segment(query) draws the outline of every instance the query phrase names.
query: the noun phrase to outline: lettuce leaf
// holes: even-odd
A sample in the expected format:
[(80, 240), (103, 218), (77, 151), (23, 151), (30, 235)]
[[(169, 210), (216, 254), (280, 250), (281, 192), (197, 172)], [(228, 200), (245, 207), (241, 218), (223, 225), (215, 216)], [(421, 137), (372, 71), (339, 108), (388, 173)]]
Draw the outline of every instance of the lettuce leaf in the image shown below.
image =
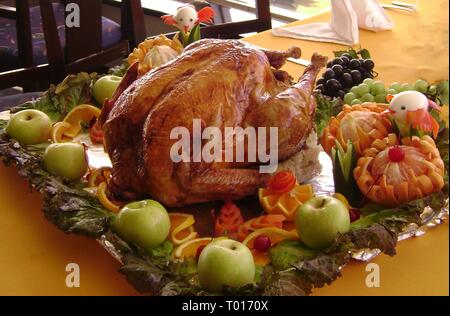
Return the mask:
[(291, 240), (285, 240), (275, 246), (271, 248), (270, 252), (271, 262), (274, 267), (279, 270), (282, 270), (290, 268), (294, 262), (298, 262), (300, 259), (311, 258), (315, 256), (317, 252), (313, 250), (308, 248), (299, 242)]
[(76, 75), (69, 75), (58, 86), (51, 85), (48, 91), (44, 95), (37, 99), (25, 103), (12, 108), (10, 113), (15, 113), (27, 109), (36, 109), (45, 112), (54, 122), (62, 120), (75, 106), (82, 104), (94, 104), (92, 96), (92, 87), (98, 77), (96, 73), (89, 74), (83, 72)]
[(439, 212), (443, 208), (446, 197), (443, 192), (437, 192), (425, 198), (413, 201), (392, 209), (385, 209), (366, 216), (356, 221), (351, 224), (351, 231), (369, 227), (375, 224), (380, 224), (397, 234), (402, 232), (403, 228), (407, 225), (412, 223), (419, 225), (423, 224), (420, 216), (426, 206), (430, 206), (435, 212)]
[(268, 266), (264, 271), (262, 281), (260, 287), (262, 290), (262, 295), (267, 296), (305, 296), (311, 294), (313, 287), (310, 283), (301, 278), (299, 274), (295, 270), (277, 271)]
[(315, 94), (316, 102), (317, 103), (315, 117), (315, 123), (317, 135), (320, 137), (323, 131), (327, 126), (332, 116), (337, 116), (342, 109), (343, 105), (343, 101), (338, 98), (332, 100), (320, 94)]
[(14, 164), (22, 177), (26, 178), (43, 197), (44, 201), (43, 209), (45, 217), (60, 229), (66, 233), (74, 233), (92, 238), (98, 238), (108, 229), (112, 216), (97, 200), (81, 188), (75, 183), (67, 184), (62, 179), (53, 176), (43, 169), (42, 162), (42, 156), (48, 144), (44, 143), (39, 145), (22, 147), (16, 141), (9, 139), (4, 130), (0, 130), (0, 157), (5, 164)]
[(448, 105), (449, 103), (449, 82), (448, 80), (444, 80), (444, 81), (439, 82), (437, 86), (437, 102), (441, 105)]
[(122, 77), (124, 76), (130, 66), (127, 59), (125, 59), (121, 64), (109, 69), (108, 74), (111, 75)]

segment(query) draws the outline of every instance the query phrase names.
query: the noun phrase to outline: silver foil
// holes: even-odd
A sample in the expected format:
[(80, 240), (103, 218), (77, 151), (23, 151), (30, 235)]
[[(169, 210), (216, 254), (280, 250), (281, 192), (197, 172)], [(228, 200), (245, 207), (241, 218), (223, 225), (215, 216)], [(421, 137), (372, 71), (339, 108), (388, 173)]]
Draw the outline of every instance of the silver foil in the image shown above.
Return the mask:
[[(315, 195), (329, 195), (334, 193), (334, 185), (332, 163), (328, 155), (323, 150), (319, 150), (315, 157), (308, 157), (309, 161), (317, 161), (312, 170), (310, 167), (306, 173), (311, 174), (311, 178), (307, 182), (313, 185)], [(423, 235), (430, 229), (439, 225), (449, 218), (449, 198), (447, 198), (443, 207), (436, 215), (430, 207), (426, 207), (421, 214), (423, 225), (419, 226), (415, 224), (411, 224), (405, 227), (403, 232), (398, 237), (398, 242), (414, 237), (419, 237)], [(87, 155), (88, 153), (89, 163), (92, 168), (99, 168), (105, 166), (111, 166), (111, 161), (101, 145), (96, 145), (92, 144), (87, 134), (82, 134), (75, 140), (84, 143), (88, 146)], [(376, 249), (363, 249), (352, 253), (352, 257), (356, 260), (363, 261), (370, 261), (382, 252)], [(107, 240), (106, 236), (103, 236), (97, 240), (110, 255), (121, 263), (121, 255), (114, 245)], [(0, 112), (0, 119), (10, 119), (9, 111), (4, 112)]]

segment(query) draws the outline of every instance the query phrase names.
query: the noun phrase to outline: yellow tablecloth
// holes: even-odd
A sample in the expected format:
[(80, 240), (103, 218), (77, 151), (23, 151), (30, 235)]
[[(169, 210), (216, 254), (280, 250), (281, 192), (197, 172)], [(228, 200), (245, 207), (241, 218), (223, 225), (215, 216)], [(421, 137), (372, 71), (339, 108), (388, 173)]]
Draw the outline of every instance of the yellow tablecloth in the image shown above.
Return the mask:
[[(414, 83), (419, 77), (432, 82), (437, 80), (448, 79), (449, 63), (449, 2), (444, 0), (419, 0), (418, 12), (414, 14), (391, 10), (387, 11), (396, 24), (392, 31), (374, 32), (360, 30), (360, 43), (354, 48), (362, 47), (368, 49), (376, 64), (375, 70), (380, 74), (378, 78), (388, 84), (395, 82), (407, 83)], [(272, 49), (285, 49), (290, 46), (295, 45), (301, 47), (303, 58), (308, 59), (316, 52), (332, 57), (334, 51), (346, 49), (346, 46), (338, 45), (271, 36), (271, 31), (267, 31), (246, 39), (247, 41), (260, 46)], [(286, 26), (317, 22), (325, 22), (330, 20), (330, 13), (325, 13), (300, 22), (295, 22)], [(300, 75), (304, 67), (288, 62), (284, 69), (295, 77)], [(386, 4), (391, 1), (383, 0)]]
[[(27, 183), (19, 178), (14, 168), (7, 168), (0, 164), (0, 258), (0, 295), (133, 295), (138, 294), (117, 271), (119, 266), (95, 241), (81, 237), (65, 235), (43, 218), (41, 211), (42, 204), (39, 194), (30, 192)], [(389, 11), (396, 24), (394, 31), (377, 33), (361, 31), (361, 45), (371, 51), (380, 79), (386, 82), (414, 82), (418, 77), (431, 81), (448, 78), (448, 0), (420, 0), (418, 14), (411, 14)], [(353, 263), (343, 269), (343, 277), (328, 287), (314, 290), (314, 295), (449, 295), (449, 245), (448, 222), (428, 232), (425, 236), (402, 242), (398, 245), (398, 255), (392, 258), (382, 255), (373, 260), (380, 266), (380, 288), (369, 288), (364, 284), (367, 274), (364, 263)], [(248, 41), (267, 48), (282, 49), (292, 45), (299, 45), (303, 50), (303, 57), (307, 58), (315, 51), (332, 57), (332, 51), (344, 48), (336, 45), (272, 37), (269, 31), (247, 39)], [(78, 263), (81, 273), (80, 288), (68, 288), (65, 283), (66, 273), (65, 268), (68, 263)], [(304, 68), (289, 62), (284, 68), (297, 78)], [(327, 21), (330, 14), (324, 14), (300, 23)]]

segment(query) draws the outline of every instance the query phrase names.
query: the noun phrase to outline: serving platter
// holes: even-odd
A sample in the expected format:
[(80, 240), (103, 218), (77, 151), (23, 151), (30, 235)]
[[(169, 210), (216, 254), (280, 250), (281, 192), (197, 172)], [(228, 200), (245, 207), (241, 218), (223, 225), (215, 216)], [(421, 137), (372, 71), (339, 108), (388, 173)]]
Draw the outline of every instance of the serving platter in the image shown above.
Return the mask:
[[(449, 215), (449, 199), (447, 197), (441, 209), (437, 212), (428, 206), (424, 208), (420, 215), (422, 221), (421, 225), (411, 223), (403, 228), (402, 232), (398, 234), (397, 239), (399, 242), (410, 238), (422, 236), (432, 228), (447, 220)], [(332, 164), (331, 159), (322, 149), (318, 154), (317, 160), (320, 162), (314, 166), (314, 170), (310, 172), (313, 177), (308, 181), (313, 187), (317, 195), (329, 195), (334, 193), (334, 188)], [(197, 230), (201, 236), (209, 236), (213, 235), (213, 224), (210, 215), (211, 209), (220, 209), (220, 202), (217, 203), (208, 203), (191, 206), (180, 209), (169, 209), (169, 211), (176, 212), (185, 212), (194, 215), (196, 221), (195, 225)], [(87, 146), (87, 154), (89, 158), (89, 163), (91, 168), (110, 167), (111, 163), (109, 158), (102, 146), (93, 144), (86, 132), (76, 137), (75, 141), (83, 143)], [(109, 232), (96, 237), (97, 242), (110, 254), (113, 259), (117, 260), (120, 264), (124, 264), (124, 254), (117, 245), (115, 238), (111, 238), (111, 234)], [(251, 218), (260, 215), (263, 211), (256, 197), (237, 202), (246, 218)], [(375, 249), (365, 248), (351, 251), (351, 257), (355, 260), (369, 262), (383, 252), (379, 249)], [(7, 120), (11, 117), (9, 111), (0, 112), (0, 120)], [(341, 269), (347, 264), (344, 264), (338, 268)]]

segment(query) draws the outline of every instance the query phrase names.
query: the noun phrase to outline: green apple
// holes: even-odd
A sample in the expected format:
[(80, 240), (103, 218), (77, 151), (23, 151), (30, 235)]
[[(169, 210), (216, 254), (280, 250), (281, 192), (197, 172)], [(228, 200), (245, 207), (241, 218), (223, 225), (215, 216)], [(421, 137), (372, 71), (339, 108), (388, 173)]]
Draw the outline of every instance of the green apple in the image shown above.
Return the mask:
[(220, 293), (224, 286), (238, 288), (254, 282), (255, 272), (255, 265), (252, 253), (246, 246), (239, 242), (231, 239), (218, 239), (206, 246), (201, 253), (198, 262), (197, 270), (200, 283), (202, 287), (212, 292)]
[(79, 143), (58, 143), (56, 144), (52, 144), (48, 146), (44, 154), (43, 161), (44, 159), (44, 166), (47, 171), (55, 175), (61, 176), (61, 177), (70, 181), (76, 181), (82, 178), (86, 174), (88, 167), (87, 157), (85, 153), (85, 149), (83, 145)]
[(301, 241), (307, 246), (313, 249), (319, 249), (331, 245), (339, 233), (347, 233), (350, 229), (350, 218), (349, 211), (344, 203), (333, 197), (323, 196), (325, 197), (316, 197), (311, 199), (299, 207), (296, 214), (295, 223)]
[(165, 208), (159, 203), (153, 200), (145, 200), (141, 201), (133, 202), (123, 207), (117, 216), (114, 225), (115, 229), (121, 238), (128, 242), (139, 246), (145, 249), (153, 248), (163, 243), (168, 237), (170, 229), (170, 218)]
[(122, 79), (122, 78), (118, 76), (108, 75), (97, 80), (93, 87), (93, 95), (96, 101), (97, 101), (102, 107), (106, 99), (110, 99), (119, 85)]
[(21, 111), (13, 115), (6, 126), (6, 133), (11, 137), (17, 140), (20, 144), (27, 145), (33, 145), (45, 142), (49, 139), (52, 127), (52, 120), (43, 112), (31, 109)]

